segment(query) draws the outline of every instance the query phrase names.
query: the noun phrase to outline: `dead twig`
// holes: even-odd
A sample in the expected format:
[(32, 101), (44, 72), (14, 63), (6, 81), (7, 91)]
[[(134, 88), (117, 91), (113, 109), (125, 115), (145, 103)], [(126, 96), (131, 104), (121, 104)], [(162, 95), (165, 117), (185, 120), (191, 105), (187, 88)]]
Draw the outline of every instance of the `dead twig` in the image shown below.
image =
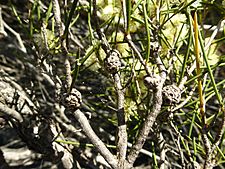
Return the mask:
[(112, 154), (101, 140), (95, 133), (90, 125), (89, 121), (88, 120), (84, 114), (78, 109), (73, 113), (76, 119), (77, 119), (81, 126), (85, 134), (90, 140), (100, 153), (113, 169), (119, 169), (117, 163), (118, 165), (118, 161), (117, 160)]
[(130, 166), (131, 167), (132, 167), (134, 162), (143, 146), (150, 131), (153, 126), (154, 122), (155, 122), (158, 115), (160, 113), (163, 100), (162, 92), (163, 90), (163, 86), (166, 79), (167, 73), (167, 72), (160, 58), (160, 47), (157, 45), (155, 45), (155, 48), (153, 54), (160, 73), (157, 79), (155, 79), (153, 86), (154, 86), (153, 99), (153, 106), (151, 111), (150, 109), (147, 113), (147, 116), (144, 122), (142, 127), (139, 132), (136, 140), (132, 147), (130, 152), (127, 157), (128, 162)]
[(19, 122), (23, 122), (23, 118), (20, 113), (15, 110), (8, 107), (7, 105), (3, 104), (0, 102), (0, 112), (4, 115), (2, 116), (6, 116), (7, 118), (7, 116), (11, 118), (15, 119)]
[(118, 126), (117, 145), (118, 155), (117, 153), (118, 159), (118, 165), (120, 168), (124, 168), (126, 156), (127, 148), (127, 134), (126, 127), (127, 129), (126, 122), (124, 108), (124, 95), (125, 89), (123, 89), (119, 73), (118, 72), (121, 67), (121, 58), (120, 53), (116, 50), (114, 49), (112, 50), (103, 32), (100, 30), (99, 25), (98, 19), (97, 17), (96, 0), (93, 0), (93, 12), (94, 18), (96, 25), (96, 29), (98, 36), (101, 41), (101, 45), (106, 54), (105, 63), (105, 67), (107, 71), (111, 74), (114, 80), (114, 85), (117, 92), (117, 114)]

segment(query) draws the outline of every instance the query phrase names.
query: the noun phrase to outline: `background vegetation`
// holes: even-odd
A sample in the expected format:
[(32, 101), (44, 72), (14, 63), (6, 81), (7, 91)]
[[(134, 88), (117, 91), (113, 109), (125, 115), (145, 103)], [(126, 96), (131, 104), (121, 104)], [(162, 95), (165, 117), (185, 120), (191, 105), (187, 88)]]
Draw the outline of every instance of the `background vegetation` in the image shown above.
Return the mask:
[(215, 168), (224, 168), (225, 157), (224, 134), (225, 115), (224, 102), (225, 94), (224, 90), (225, 34), (225, 1), (221, 0), (187, 0), (183, 1), (175, 0), (109, 0), (85, 1), (87, 0), (62, 1), (54, 0), (50, 1), (32, 0), (26, 1), (10, 0), (2, 0), (0, 8), (0, 146), (0, 168), (133, 168), (202, 168), (206, 169)]

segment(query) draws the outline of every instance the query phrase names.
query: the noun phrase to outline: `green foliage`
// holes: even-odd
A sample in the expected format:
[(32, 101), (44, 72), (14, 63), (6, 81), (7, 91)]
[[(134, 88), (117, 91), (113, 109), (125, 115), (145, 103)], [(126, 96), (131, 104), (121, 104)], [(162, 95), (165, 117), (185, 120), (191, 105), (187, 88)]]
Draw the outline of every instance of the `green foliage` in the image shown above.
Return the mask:
[[(154, 91), (147, 89), (143, 81), (146, 72), (143, 65), (140, 60), (125, 40), (126, 34), (131, 34), (133, 40), (145, 62), (153, 74), (159, 74), (159, 70), (155, 61), (152, 45), (158, 42), (161, 49), (159, 54), (162, 61), (167, 70), (168, 76), (166, 80), (166, 85), (176, 84), (182, 86), (182, 98), (180, 104), (169, 105), (164, 102), (161, 112), (161, 116), (166, 116), (156, 121), (160, 124), (157, 132), (162, 133), (165, 143), (168, 147), (169, 151), (174, 151), (176, 155), (166, 154), (166, 160), (171, 163), (176, 163), (179, 158), (183, 159), (177, 165), (181, 166), (196, 162), (201, 163), (201, 159), (206, 159), (207, 154), (205, 142), (201, 135), (204, 126), (203, 121), (199, 112), (199, 98), (196, 85), (198, 76), (202, 79), (206, 124), (204, 125), (209, 126), (206, 134), (209, 139), (211, 145), (213, 145), (220, 130), (216, 124), (223, 121), (224, 111), (224, 87), (225, 81), (219, 76), (224, 76), (223, 68), (225, 60), (224, 51), (224, 31), (220, 31), (211, 39), (213, 31), (203, 29), (205, 23), (215, 24), (210, 21), (210, 18), (214, 18), (219, 14), (218, 20), (222, 21), (224, 14), (224, 1), (206, 1), (202, 0), (196, 1), (160, 0), (162, 1), (155, 0), (123, 1), (114, 0), (110, 1), (98, 1), (97, 3), (99, 20), (101, 21), (100, 27), (104, 30), (107, 39), (112, 47), (118, 50), (121, 54), (121, 59), (124, 64), (119, 73), (125, 90), (125, 103), (124, 108), (128, 126), (127, 130), (130, 142), (134, 141), (143, 122), (148, 111), (152, 109)], [(42, 10), (39, 1), (35, 1), (32, 5), (28, 24), (22, 23), (21, 18), (12, 4), (12, 6), (15, 16), (20, 24), (25, 27), (32, 42), (35, 46), (40, 55), (52, 55), (56, 57), (62, 52), (61, 39), (59, 38), (67, 39), (67, 45), (70, 50), (69, 52), (73, 57), (70, 58), (72, 65), (75, 65), (71, 71), (73, 75), (73, 83), (78, 86), (82, 84), (89, 84), (94, 86), (85, 86), (95, 90), (96, 87), (102, 90), (93, 93), (93, 98), (91, 92), (84, 92), (85, 103), (97, 119), (103, 123), (99, 127), (105, 127), (109, 135), (115, 134), (110, 129), (117, 125), (115, 121), (116, 117), (115, 112), (117, 100), (116, 92), (112, 85), (112, 81), (104, 69), (103, 62), (106, 55), (95, 35), (91, 3), (82, 4), (75, 1), (67, 6), (67, 11), (64, 11), (62, 19), (65, 24), (64, 36), (60, 38), (55, 29), (55, 25), (52, 12), (52, 3), (43, 2), (47, 8)], [(195, 71), (195, 64), (196, 58), (194, 36), (193, 21), (192, 16), (194, 11), (198, 11), (199, 27), (199, 41), (201, 61), (201, 74), (198, 75)], [(157, 146), (157, 141), (152, 133), (144, 148), (149, 150), (147, 146), (152, 146), (153, 157), (149, 161), (153, 162), (154, 168), (159, 167), (160, 161), (155, 157), (160, 155), (161, 151)], [(223, 136), (213, 153), (215, 153), (216, 166), (225, 162), (224, 136)], [(72, 45), (70, 31), (74, 32), (84, 48), (81, 48), (78, 44)], [(85, 35), (81, 36), (82, 32), (76, 32), (85, 19), (86, 30), (83, 30)], [(85, 78), (86, 72), (93, 73), (92, 77)], [(97, 83), (95, 77), (102, 78)], [(213, 9), (219, 9), (217, 14)], [(54, 62), (50, 58), (48, 62)], [(127, 15), (122, 14), (125, 10)], [(209, 47), (205, 49), (209, 42)]]

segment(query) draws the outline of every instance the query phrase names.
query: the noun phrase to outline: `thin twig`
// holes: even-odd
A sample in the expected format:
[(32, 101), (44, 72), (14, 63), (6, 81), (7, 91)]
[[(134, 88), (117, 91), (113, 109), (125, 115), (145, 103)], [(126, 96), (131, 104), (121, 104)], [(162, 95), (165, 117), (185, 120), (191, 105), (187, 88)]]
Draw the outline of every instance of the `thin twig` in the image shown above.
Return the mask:
[[(118, 101), (117, 106), (117, 118), (118, 122), (117, 149), (118, 162), (118, 166), (121, 168), (123, 168), (125, 164), (125, 161), (127, 149), (127, 129), (125, 116), (124, 107), (124, 90), (122, 86), (120, 77), (118, 72), (112, 74), (114, 81), (115, 88), (117, 92), (118, 97), (117, 100)], [(100, 30), (99, 23), (97, 15), (97, 11), (96, 0), (93, 0), (93, 16), (95, 21), (95, 25), (98, 36), (101, 41), (101, 45), (106, 54), (106, 57), (110, 57), (111, 52), (112, 50), (103, 32)]]
[(165, 161), (166, 157), (165, 142), (166, 144), (166, 142), (161, 132), (159, 134), (159, 138), (158, 143), (159, 141), (160, 155), (160, 159), (161, 163), (159, 168), (161, 169), (165, 169), (166, 167)]
[(170, 121), (170, 125), (173, 130), (174, 130), (177, 137), (177, 141), (175, 141), (175, 143), (177, 146), (179, 151), (181, 162), (182, 168), (185, 168), (184, 155), (180, 145), (180, 139), (182, 139), (182, 137), (180, 133), (173, 123), (174, 122)]
[(147, 116), (142, 127), (139, 132), (136, 140), (134, 144), (131, 149), (130, 153), (128, 155), (127, 159), (130, 166), (132, 166), (144, 144), (149, 133), (154, 124), (159, 113), (160, 113), (163, 100), (162, 99), (162, 89), (166, 79), (167, 73), (165, 68), (164, 65), (163, 65), (159, 55), (160, 55), (159, 49), (157, 46), (158, 51), (155, 51), (153, 54), (157, 65), (160, 72), (160, 77), (158, 86), (154, 89), (153, 100), (153, 105), (152, 110), (151, 110), (147, 112)]
[(4, 29), (3, 21), (2, 16), (2, 9), (0, 6), (0, 34), (4, 34), (2, 35), (7, 36), (7, 34)]
[(173, 112), (185, 106), (192, 97), (196, 88), (197, 87), (193, 87), (191, 91), (190, 90), (189, 94), (184, 101), (172, 109), (171, 112)]
[(215, 150), (219, 145), (223, 136), (225, 125), (225, 111), (224, 107), (221, 107), (222, 114), (223, 118), (222, 116), (222, 122), (220, 124), (219, 131), (218, 131), (213, 144), (212, 143), (212, 147), (208, 153), (208, 154), (205, 161), (204, 166), (207, 169), (210, 167), (213, 168), (215, 165), (215, 161), (212, 159), (214, 158), (216, 154)]
[(93, 18), (95, 22), (95, 25), (96, 31), (100, 40), (101, 40), (101, 45), (106, 54), (107, 54), (109, 53), (111, 49), (107, 40), (106, 39), (105, 35), (104, 35), (99, 26), (99, 23), (97, 15), (97, 9), (96, 0), (93, 0), (93, 16), (94, 16)]
[(66, 46), (66, 42), (64, 38), (62, 37), (64, 32), (64, 25), (61, 20), (61, 16), (59, 3), (58, 0), (54, 0), (52, 1), (54, 17), (56, 22), (56, 27), (59, 33), (59, 34), (61, 41), (62, 51), (62, 55), (64, 55), (65, 61), (64, 59), (64, 64), (66, 72), (66, 84), (65, 88), (69, 94), (70, 91), (68, 90), (71, 88), (72, 80), (71, 71), (71, 67), (68, 57), (68, 51)]
[(119, 166), (124, 166), (125, 158), (126, 158), (127, 146), (127, 129), (125, 116), (124, 107), (124, 99), (125, 101), (124, 94), (124, 90), (121, 84), (121, 81), (118, 73), (117, 72), (114, 76), (114, 81), (118, 96), (118, 101), (117, 106), (118, 110), (117, 111), (118, 127), (118, 131), (117, 146), (118, 152)]
[(130, 152), (128, 155), (127, 159), (131, 166), (132, 166), (137, 157), (145, 142), (150, 130), (152, 127), (159, 113), (160, 113), (162, 102), (162, 85), (160, 85), (161, 87), (158, 87), (157, 90), (154, 95), (153, 106), (152, 111), (149, 111), (147, 116), (141, 129), (140, 130), (135, 143), (132, 147)]
[(0, 102), (0, 112), (5, 116), (9, 116), (7, 117), (13, 118), (20, 122), (23, 122), (23, 118), (20, 113), (15, 110), (8, 107), (7, 105), (3, 104)]
[(60, 8), (58, 0), (53, 0), (52, 3), (53, 7), (54, 19), (55, 17), (57, 31), (59, 34), (59, 36), (62, 36), (63, 34), (63, 27), (61, 19), (61, 15)]
[(3, 21), (3, 24), (5, 28), (9, 31), (17, 38), (19, 49), (25, 53), (27, 53), (26, 47), (24, 46), (23, 42), (19, 33), (18, 33), (10, 27), (7, 23)]
[(139, 60), (144, 67), (146, 72), (148, 75), (152, 75), (152, 74), (149, 68), (145, 62), (142, 56), (138, 50), (135, 45), (132, 41), (132, 39), (130, 35), (126, 35), (128, 36), (125, 36), (125, 39), (136, 54)]
[(77, 119), (81, 126), (85, 134), (90, 140), (93, 144), (98, 150), (104, 158), (109, 164), (113, 169), (119, 169), (117, 165), (118, 163), (117, 159), (113, 156), (113, 154), (109, 151), (105, 145), (101, 140), (95, 133), (89, 123), (88, 120), (84, 114), (78, 109), (74, 113), (75, 118)]
[(218, 32), (220, 32), (221, 28), (223, 28), (225, 24), (225, 20), (223, 20), (219, 22), (215, 28), (209, 40), (204, 49), (205, 51), (208, 50), (209, 47), (211, 46), (212, 42), (215, 38)]
[(224, 107), (221, 107), (222, 117), (222, 121), (220, 125), (219, 130), (217, 133), (216, 137), (214, 141), (214, 143), (212, 147), (212, 151), (216, 150), (215, 149), (219, 144), (222, 138), (225, 128), (225, 111)]

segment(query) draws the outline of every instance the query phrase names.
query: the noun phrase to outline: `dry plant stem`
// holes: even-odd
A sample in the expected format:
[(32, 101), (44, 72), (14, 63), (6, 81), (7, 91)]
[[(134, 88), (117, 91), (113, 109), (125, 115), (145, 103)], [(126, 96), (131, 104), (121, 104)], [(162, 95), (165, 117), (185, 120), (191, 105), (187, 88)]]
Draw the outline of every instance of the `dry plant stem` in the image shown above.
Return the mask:
[[(118, 123), (117, 148), (118, 164), (119, 167), (123, 169), (125, 161), (127, 149), (127, 136), (125, 115), (124, 108), (124, 91), (122, 86), (121, 81), (119, 74), (120, 73), (115, 73), (114, 75), (113, 73), (114, 83), (117, 93), (118, 97), (117, 102), (117, 117)], [(105, 36), (102, 32), (99, 27), (99, 21), (98, 23), (97, 13), (96, 0), (93, 0), (93, 18), (94, 16), (96, 30), (100, 40), (101, 40), (101, 45), (106, 54), (108, 55), (111, 50), (111, 48)]]
[[(225, 120), (225, 110), (223, 104), (221, 107), (222, 117), (223, 115), (222, 122), (220, 124), (219, 131), (218, 131), (213, 144), (211, 147), (212, 148), (208, 150), (208, 156), (207, 154), (205, 162), (204, 164), (204, 168), (213, 168), (215, 164), (213, 159), (216, 154), (215, 155), (215, 150), (218, 145), (219, 145), (222, 138), (223, 132), (224, 134)], [(209, 48), (217, 34), (220, 30), (220, 28), (224, 26), (225, 22), (225, 20), (223, 20), (219, 22), (217, 26), (214, 30), (210, 38), (210, 39), (204, 48), (204, 50), (207, 50)]]
[(75, 38), (71, 31), (72, 30), (69, 30), (69, 34), (73, 43), (80, 47), (82, 49), (84, 49), (84, 46), (80, 43), (78, 39)]
[(97, 9), (96, 0), (93, 0), (93, 15), (95, 23), (96, 33), (97, 31), (98, 36), (102, 43), (101, 44), (102, 47), (106, 54), (108, 54), (109, 51), (110, 53), (110, 47), (108, 41), (107, 41), (105, 36), (100, 29), (99, 24), (98, 18), (97, 15)]
[(134, 51), (137, 55), (139, 60), (144, 67), (147, 74), (150, 75), (152, 74), (149, 68), (146, 64), (143, 58), (133, 42), (132, 43), (132, 39), (130, 35), (129, 35), (125, 36), (125, 38), (126, 40), (130, 46)]
[(221, 28), (223, 28), (225, 24), (225, 20), (221, 20), (223, 21), (220, 21), (214, 30), (208, 42), (204, 48), (205, 51), (210, 47), (218, 32), (220, 32)]
[(118, 152), (119, 166), (124, 166), (125, 158), (126, 158), (127, 144), (127, 136), (125, 115), (124, 108), (124, 92), (123, 87), (122, 87), (120, 78), (119, 73), (117, 73), (114, 75), (114, 79), (115, 87), (117, 91), (118, 97), (117, 101), (118, 101), (117, 105), (118, 110), (117, 110), (118, 128), (118, 135), (117, 146)]
[(139, 132), (137, 139), (132, 147), (130, 152), (128, 155), (127, 159), (130, 165), (132, 166), (137, 157), (145, 142), (150, 130), (152, 127), (161, 109), (162, 101), (162, 83), (160, 83), (160, 84), (157, 88), (154, 95), (153, 106), (152, 111), (149, 111), (147, 116), (142, 127)]
[(126, 1), (124, 0), (122, 0), (123, 11), (122, 9), (123, 13), (124, 19), (124, 28), (127, 28), (128, 27), (127, 16), (126, 18), (127, 14), (126, 5)]
[(7, 162), (6, 161), (5, 154), (2, 150), (2, 147), (0, 150), (0, 159), (1, 167), (4, 168), (9, 168), (9, 166)]
[(161, 163), (159, 168), (161, 169), (165, 169), (166, 167), (165, 161), (166, 159), (166, 155), (165, 144), (166, 142), (164, 138), (163, 137), (162, 133), (160, 132), (159, 138), (158, 143), (159, 141), (160, 155), (160, 161), (163, 163)]
[(61, 19), (61, 15), (60, 8), (58, 0), (53, 0), (52, 3), (53, 7), (54, 19), (55, 17), (57, 31), (58, 31), (60, 36), (64, 35), (63, 34), (63, 27)]
[(74, 113), (75, 118), (77, 119), (81, 126), (85, 134), (90, 140), (93, 144), (98, 150), (100, 153), (113, 169), (119, 169), (117, 163), (118, 165), (118, 162), (116, 158), (113, 155), (107, 148), (105, 145), (95, 133), (91, 127), (85, 115), (78, 109)]
[(155, 88), (153, 98), (153, 104), (152, 111), (148, 111), (147, 114), (147, 116), (145, 120), (141, 129), (140, 130), (136, 140), (129, 153), (127, 159), (130, 166), (133, 166), (133, 164), (137, 157), (145, 142), (150, 130), (155, 122), (157, 117), (161, 110), (162, 102), (162, 91), (163, 85), (166, 79), (166, 70), (162, 63), (158, 52), (157, 52), (155, 57), (156, 63), (160, 71), (160, 81), (159, 85)]
[[(71, 66), (68, 58), (66, 58), (64, 62), (65, 67), (66, 71), (66, 87), (68, 94), (70, 91), (69, 90), (72, 83), (71, 68)], [(72, 87), (71, 88), (72, 90)]]
[(203, 169), (213, 169), (215, 166), (216, 165), (211, 162), (207, 163), (206, 162), (206, 166), (205, 164)]
[(176, 127), (175, 126), (173, 122), (171, 121), (170, 120), (170, 125), (174, 131), (177, 137), (177, 141), (174, 140), (174, 141), (178, 148), (180, 156), (181, 164), (183, 169), (185, 169), (185, 165), (184, 158), (183, 150), (182, 150), (180, 145), (180, 141), (182, 137), (180, 133)]
[[(52, 144), (52, 148), (56, 151), (59, 152), (63, 152), (63, 155), (61, 159), (62, 164), (64, 169), (72, 169), (74, 163), (72, 154), (68, 148), (68, 145), (64, 144), (66, 145), (59, 144), (59, 143), (54, 141)], [(51, 131), (54, 136), (54, 138), (56, 138), (63, 139), (64, 141), (64, 136), (58, 132), (57, 127), (59, 130), (59, 125), (55, 124), (52, 124), (49, 126)]]
[(0, 34), (4, 34), (2, 35), (7, 36), (7, 34), (4, 29), (3, 21), (2, 16), (2, 11), (1, 13), (2, 9), (0, 6)]
[(186, 167), (185, 163), (184, 158), (183, 150), (181, 149), (180, 142), (180, 137), (178, 137), (177, 144), (180, 155), (181, 159), (181, 164), (183, 169), (187, 168)]
[(41, 154), (36, 153), (29, 149), (24, 147), (18, 148), (10, 148), (6, 146), (2, 146), (0, 152), (0, 159), (2, 160), (2, 155), (1, 155), (3, 152), (3, 157), (5, 160), (9, 165), (8, 167), (7, 167), (2, 164), (5, 164), (1, 160), (1, 167), (2, 169), (17, 168), (24, 168), (22, 167), (11, 167), (14, 166), (28, 166), (32, 164), (34, 159), (40, 159), (41, 161)]
[(223, 27), (224, 22), (225, 24), (225, 20), (222, 20), (222, 21), (218, 23), (221, 25), (223, 26), (220, 26), (219, 27), (217, 23), (217, 26), (210, 25), (205, 24), (202, 26), (204, 30), (211, 31), (211, 32), (217, 30), (215, 31), (222, 32), (223, 32)]
[(8, 107), (7, 105), (3, 104), (0, 102), (0, 112), (4, 114), (6, 116), (12, 117), (13, 118), (20, 122), (23, 122), (23, 119), (20, 113), (15, 110)]
[(49, 50), (47, 36), (47, 28), (46, 30), (47, 25), (43, 22), (42, 25), (41, 30), (42, 36), (43, 34), (44, 44), (46, 49)]
[(26, 47), (25, 47), (21, 38), (20, 34), (13, 30), (7, 23), (2, 20), (3, 22), (4, 27), (14, 35), (17, 39), (20, 50), (24, 52), (25, 53), (27, 53)]
[(216, 139), (215, 137), (214, 143), (212, 147), (212, 151), (214, 151), (219, 144), (222, 138), (225, 128), (225, 108), (223, 107), (221, 107), (222, 115), (223, 116), (221, 124), (219, 128), (220, 129), (218, 133), (217, 131)]
[(206, 159), (204, 165), (204, 169), (209, 169), (215, 167), (215, 163), (216, 164), (214, 160), (214, 159), (216, 155), (215, 149), (217, 148), (220, 143), (224, 132), (225, 124), (225, 110), (223, 106), (221, 109), (221, 110), (223, 114), (221, 115), (223, 115), (222, 122), (220, 124), (219, 131), (217, 133), (216, 137), (212, 146), (212, 147), (208, 153), (208, 156), (207, 154)]
[(172, 109), (171, 112), (174, 112), (179, 109), (185, 106), (192, 97), (196, 88), (197, 87), (193, 87), (191, 91), (190, 90), (189, 94), (184, 101)]
[(61, 38), (62, 54), (64, 55), (65, 59), (64, 63), (66, 72), (66, 84), (65, 89), (66, 87), (68, 94), (69, 92), (70, 86), (72, 82), (71, 69), (70, 63), (68, 57), (68, 53), (66, 45), (66, 42), (64, 38), (62, 38), (63, 34), (64, 28), (63, 29), (64, 26), (61, 20), (60, 8), (58, 0), (54, 0), (52, 1), (54, 17), (56, 22), (57, 29), (59, 33), (59, 35)]

